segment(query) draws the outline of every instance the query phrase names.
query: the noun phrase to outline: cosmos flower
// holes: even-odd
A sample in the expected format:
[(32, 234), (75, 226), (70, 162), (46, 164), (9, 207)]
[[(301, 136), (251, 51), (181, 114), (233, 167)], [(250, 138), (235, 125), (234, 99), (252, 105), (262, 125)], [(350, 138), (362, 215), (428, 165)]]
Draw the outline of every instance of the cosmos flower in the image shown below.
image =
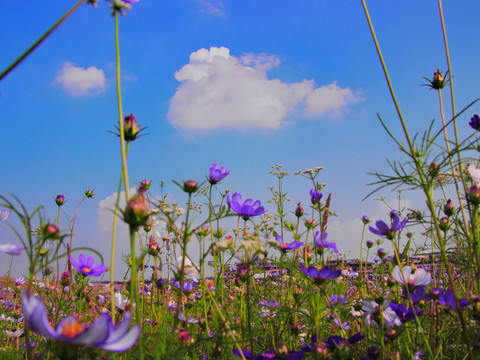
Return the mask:
[(66, 342), (73, 345), (89, 345), (106, 351), (115, 352), (123, 352), (134, 346), (140, 336), (141, 328), (137, 323), (130, 328), (131, 313), (126, 312), (121, 323), (115, 328), (110, 318), (106, 315), (102, 315), (95, 320), (90, 326), (83, 327), (79, 320), (73, 316), (66, 316), (53, 329), (48, 320), (47, 311), (43, 302), (40, 298), (33, 296), (27, 296), (25, 292), (22, 297), (22, 307), (24, 316), (27, 323), (30, 328), (44, 337)]
[(0, 244), (0, 253), (3, 253), (11, 255), (17, 255), (15, 256), (21, 255), (21, 253), (24, 248), (16, 244)]
[(470, 120), (469, 124), (471, 128), (475, 130), (480, 131), (480, 119), (479, 115), (475, 114)]
[(321, 236), (319, 231), (318, 230), (315, 234), (314, 239), (314, 244), (319, 250), (323, 250), (328, 248), (332, 249), (335, 253), (339, 253), (339, 252), (335, 243), (333, 242), (327, 242), (326, 239), (328, 235), (326, 232), (323, 232)]
[(395, 215), (392, 220), (390, 227), (384, 222), (380, 220), (375, 223), (376, 227), (369, 226), (370, 231), (375, 234), (381, 236), (385, 236), (388, 240), (393, 240), (397, 231), (399, 231), (405, 227), (407, 221), (406, 217), (401, 223), (399, 215)]
[(323, 194), (319, 191), (316, 190), (318, 189), (312, 188), (310, 191), (310, 195), (312, 204), (315, 204), (319, 202), (323, 196)]
[(419, 286), (426, 286), (431, 283), (432, 280), (431, 275), (421, 268), (417, 269), (412, 275), (412, 268), (409, 266), (404, 266), (402, 271), (398, 265), (393, 269), (392, 274), (391, 274), (394, 280), (401, 284), (408, 286), (413, 289)]
[(293, 250), (299, 248), (302, 244), (303, 246), (303, 242), (299, 242), (295, 241), (291, 243), (288, 243), (284, 242), (282, 236), (278, 235), (276, 236), (276, 240), (282, 251)]
[[(362, 309), (365, 315), (365, 319), (366, 323), (370, 326), (372, 322), (376, 324), (378, 323), (374, 320), (380, 316), (380, 310), (379, 312), (380, 306), (374, 301), (362, 301)], [(392, 328), (395, 326), (401, 326), (402, 324), (400, 318), (390, 306), (390, 304), (388, 301), (384, 301), (383, 306), (383, 319), (385, 324)]]
[[(454, 295), (452, 290), (450, 289), (449, 289), (445, 292), (442, 291), (444, 290), (438, 289), (440, 294), (438, 301), (443, 305), (449, 307), (454, 310), (456, 311), (457, 310), (457, 306), (456, 304)], [(462, 298), (458, 299), (461, 310), (464, 310), (466, 306), (470, 305), (470, 301), (466, 299)]]
[(411, 307), (407, 309), (406, 305), (402, 304), (398, 304), (398, 305), (392, 302), (391, 304), (390, 302), (390, 308), (395, 312), (402, 322), (406, 322), (410, 320), (415, 318), (415, 313), (417, 317), (423, 315), (424, 311), (425, 310), (420, 310), (415, 306), (413, 310)]
[(85, 255), (81, 253), (79, 256), (79, 260), (78, 264), (71, 256), (70, 258), (71, 264), (81, 273), (86, 276), (99, 276), (103, 274), (107, 270), (106, 265), (102, 264), (94, 266), (95, 261), (93, 256), (89, 256), (85, 257)]
[(212, 162), (211, 167), (210, 165), (208, 179), (209, 183), (213, 185), (218, 183), (224, 179), (225, 177), (229, 175), (230, 171), (224, 167), (218, 167), (218, 163)]
[(11, 210), (4, 209), (0, 209), (0, 222), (4, 222), (5, 221), (9, 218), (11, 214)]
[(480, 184), (480, 169), (478, 169), (472, 164), (470, 164), (468, 168), (469, 173), (473, 180), (475, 184), (475, 185), (479, 186)]
[[(287, 360), (299, 360), (304, 358), (305, 352), (301, 351), (289, 351), (286, 356), (287, 357), (281, 356), (277, 356), (275, 350), (269, 350), (265, 352), (261, 355), (255, 355), (251, 352), (247, 350), (241, 350), (241, 352), (246, 359), (267, 360), (278, 360), (282, 359)], [(232, 352), (235, 355), (241, 357), (239, 349), (233, 349)]]
[(313, 266), (309, 266), (307, 270), (304, 265), (300, 265), (300, 268), (303, 273), (308, 276), (314, 279), (314, 281), (318, 283), (322, 283), (327, 279), (334, 279), (340, 276), (341, 274), (341, 270), (333, 270), (332, 268), (326, 267), (323, 268), (319, 270), (315, 267)]
[(227, 202), (232, 210), (235, 212), (245, 220), (248, 220), (250, 217), (257, 216), (264, 214), (266, 211), (259, 200), (258, 200), (253, 203), (253, 199), (247, 199), (242, 204), (242, 196), (238, 193), (234, 193), (231, 198), (227, 193)]

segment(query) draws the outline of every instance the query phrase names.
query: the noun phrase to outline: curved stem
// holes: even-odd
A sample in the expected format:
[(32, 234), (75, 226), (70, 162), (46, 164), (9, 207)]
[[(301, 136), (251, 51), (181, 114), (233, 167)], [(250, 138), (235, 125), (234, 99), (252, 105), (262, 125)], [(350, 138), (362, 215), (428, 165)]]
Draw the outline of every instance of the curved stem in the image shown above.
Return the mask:
[(36, 41), (22, 54), (10, 65), (0, 74), (0, 81), (7, 75), (16, 67), (29, 55), (54, 31), (74, 12), (86, 1), (84, 0), (80, 0), (71, 8), (56, 22)]

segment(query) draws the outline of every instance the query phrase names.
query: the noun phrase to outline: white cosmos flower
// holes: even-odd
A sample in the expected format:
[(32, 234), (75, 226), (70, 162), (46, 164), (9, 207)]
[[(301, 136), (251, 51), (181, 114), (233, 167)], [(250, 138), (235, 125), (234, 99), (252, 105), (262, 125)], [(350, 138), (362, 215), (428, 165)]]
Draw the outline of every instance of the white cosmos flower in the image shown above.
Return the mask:
[(468, 168), (470, 175), (474, 181), (477, 186), (479, 186), (480, 184), (480, 169), (476, 168), (473, 164), (470, 164)]

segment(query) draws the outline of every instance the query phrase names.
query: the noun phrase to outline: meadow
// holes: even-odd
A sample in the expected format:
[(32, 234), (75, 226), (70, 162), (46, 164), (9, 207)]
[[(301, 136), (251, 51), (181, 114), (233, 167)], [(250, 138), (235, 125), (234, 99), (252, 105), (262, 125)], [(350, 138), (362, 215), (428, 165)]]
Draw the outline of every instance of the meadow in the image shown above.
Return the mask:
[[(29, 210), (15, 194), (0, 194), (0, 225), (9, 227), (19, 242), (0, 245), (0, 256), (5, 260), (26, 253), (25, 277), (6, 276), (0, 279), (0, 338), (3, 344), (0, 359), (307, 359), (480, 359), (480, 235), (479, 220), (480, 192), (479, 145), (480, 117), (470, 110), (477, 100), (460, 110), (456, 110), (452, 71), (440, 2), (448, 68), (444, 73), (438, 69), (423, 84), (438, 95), (442, 117), (438, 123), (433, 122), (422, 132), (411, 136), (398, 103), (365, 2), (365, 14), (403, 133), (395, 135), (379, 115), (380, 126), (398, 147), (402, 161), (390, 160), (390, 173), (374, 173), (370, 196), (381, 190), (416, 189), (424, 198), (428, 212), (405, 208), (392, 209), (381, 218), (372, 220), (368, 214), (358, 214), (364, 226), (359, 238), (360, 258), (348, 259), (328, 237), (329, 220), (333, 215), (328, 184), (322, 183), (322, 165), (290, 173), (277, 163), (270, 171), (273, 181), (270, 199), (252, 199), (233, 190), (223, 190), (229, 179), (228, 164), (211, 163), (205, 180), (193, 179), (175, 182), (171, 187), (161, 182), (161, 196), (149, 193), (156, 179), (141, 181), (132, 193), (129, 181), (128, 152), (141, 146), (139, 139), (146, 134), (134, 115), (122, 114), (119, 19), (141, 0), (113, 0), (108, 2), (116, 25), (118, 123), (113, 131), (118, 136), (122, 165), (114, 213), (110, 258), (74, 242), (75, 220), (84, 200), (95, 197), (94, 189), (87, 188), (68, 225), (61, 223), (60, 210), (67, 200), (61, 193), (54, 198), (59, 213), (48, 215), (42, 205)], [(114, 279), (117, 222), (128, 224), (130, 253), (125, 259), (128, 269), (122, 281)], [(0, 82), (82, 5), (97, 6), (97, 0), (81, 0), (0, 75)], [(293, 206), (288, 201), (284, 180), (289, 176), (303, 177), (310, 202)], [(450, 95), (452, 118), (446, 118), (442, 95), (444, 90)], [(184, 204), (169, 201), (168, 192), (172, 190), (187, 196)], [(470, 133), (464, 140), (458, 137), (457, 126), (469, 128)], [(125, 196), (126, 207), (119, 207), (120, 196)], [(23, 226), (14, 228), (12, 218)], [(98, 263), (92, 254), (105, 261)], [(201, 251), (191, 252), (193, 245)]]

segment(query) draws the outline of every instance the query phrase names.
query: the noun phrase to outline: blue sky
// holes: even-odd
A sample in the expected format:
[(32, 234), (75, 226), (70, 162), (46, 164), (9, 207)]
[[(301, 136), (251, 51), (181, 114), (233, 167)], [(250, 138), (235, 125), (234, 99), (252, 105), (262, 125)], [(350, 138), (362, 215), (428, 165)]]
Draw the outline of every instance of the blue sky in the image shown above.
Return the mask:
[[(214, 0), (150, 1), (142, 0), (120, 20), (120, 38), (123, 108), (125, 114), (134, 113), (139, 123), (148, 126), (148, 134), (131, 145), (128, 161), (131, 185), (146, 179), (153, 181), (152, 192), (157, 193), (162, 179), (172, 199), (184, 202), (185, 197), (171, 180), (204, 179), (211, 161), (226, 166), (232, 174), (219, 186), (265, 202), (271, 197), (266, 187), (276, 183), (268, 171), (278, 162), (292, 175), (286, 178), (284, 186), (291, 201), (287, 206), (292, 212), (299, 200), (306, 206), (311, 185), (306, 179), (293, 175), (296, 170), (324, 166), (319, 181), (327, 184), (324, 193), (333, 192), (332, 209), (339, 215), (330, 222), (329, 237), (348, 258), (358, 254), (362, 215), (385, 219), (388, 209), (372, 199), (361, 201), (372, 189), (365, 185), (375, 179), (366, 173), (388, 171), (386, 159), (403, 160), (393, 142), (387, 137), (376, 116), (377, 111), (399, 137), (401, 130), (374, 47), (360, 1), (252, 1), (246, 2)], [(109, 263), (110, 235), (104, 224), (109, 222), (108, 211), (101, 211), (106, 199), (116, 191), (121, 168), (118, 139), (110, 133), (117, 121), (115, 66), (114, 22), (106, 2), (100, 1), (97, 9), (84, 5), (77, 11), (32, 54), (0, 83), (3, 157), (0, 194), (15, 193), (30, 210), (43, 203), (48, 219), (56, 218), (55, 195), (64, 194), (68, 201), (62, 209), (61, 222), (66, 229), (67, 217), (71, 220), (86, 188), (94, 188), (96, 198), (84, 202), (80, 208), (75, 231), (74, 246), (92, 246), (101, 251)], [(369, 1), (368, 5), (399, 101), (411, 132), (424, 130), (439, 114), (437, 93), (420, 86), (438, 67), (445, 71), (446, 63), (437, 2)], [(476, 1), (449, 2), (443, 4), (452, 59), (457, 109), (461, 109), (478, 96), (480, 36), (472, 15), (479, 14), (480, 4)], [(52, 0), (44, 2), (1, 2), (0, 7), (1, 70), (5, 68), (67, 10), (75, 2)], [(468, 119), (479, 109), (476, 104), (460, 120), (460, 135), (469, 134)], [(411, 206), (424, 204), (413, 192), (403, 193), (402, 198)], [(5, 225), (0, 225), (1, 243), (16, 241)], [(14, 273), (26, 273), (22, 259), (15, 258)], [(381, 194), (394, 204), (398, 194), (385, 189)], [(444, 92), (447, 117), (451, 115), (448, 90)], [(0, 263), (0, 274), (8, 268), (8, 260)]]

